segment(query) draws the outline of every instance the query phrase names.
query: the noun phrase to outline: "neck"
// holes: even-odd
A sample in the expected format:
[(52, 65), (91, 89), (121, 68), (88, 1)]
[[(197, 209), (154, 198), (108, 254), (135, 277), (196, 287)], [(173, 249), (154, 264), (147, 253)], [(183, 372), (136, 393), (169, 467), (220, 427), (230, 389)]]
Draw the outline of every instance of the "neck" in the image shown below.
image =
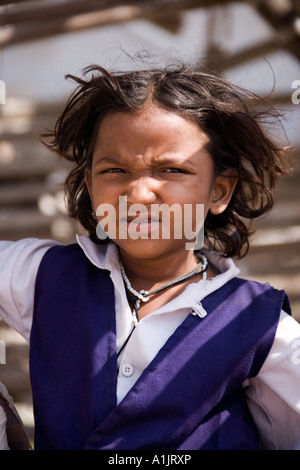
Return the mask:
[(131, 282), (137, 290), (144, 289), (149, 290), (167, 282), (183, 274), (196, 267), (199, 261), (193, 251), (187, 251), (169, 255), (166, 255), (161, 258), (151, 259), (147, 259), (135, 258), (120, 250), (120, 258), (127, 275)]

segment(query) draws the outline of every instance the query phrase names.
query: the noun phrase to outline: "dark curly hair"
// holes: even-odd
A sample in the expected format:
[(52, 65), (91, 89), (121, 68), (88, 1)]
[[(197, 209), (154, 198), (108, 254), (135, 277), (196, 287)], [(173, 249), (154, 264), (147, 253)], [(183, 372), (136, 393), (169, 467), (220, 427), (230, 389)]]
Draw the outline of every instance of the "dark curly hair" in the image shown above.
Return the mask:
[(176, 113), (196, 123), (209, 137), (208, 150), (213, 159), (216, 173), (220, 174), (234, 168), (238, 177), (236, 188), (229, 204), (225, 211), (218, 215), (208, 214), (205, 223), (205, 243), (208, 248), (218, 250), (226, 256), (244, 256), (249, 249), (249, 237), (252, 231), (251, 221), (267, 213), (273, 206), (273, 189), (279, 176), (290, 172), (290, 159), (284, 148), (279, 148), (271, 138), (263, 124), (270, 123), (269, 117), (278, 119), (279, 115), (259, 97), (214, 75), (182, 66), (118, 73), (111, 73), (99, 66), (93, 65), (83, 70), (83, 79), (69, 75), (65, 76), (74, 80), (78, 85), (70, 97), (52, 132), (44, 135), (44, 143), (63, 157), (74, 164), (66, 180), (67, 203), (70, 216), (78, 220), (96, 243), (104, 243), (96, 237), (96, 220), (85, 182), (85, 171), (91, 164), (95, 140), (101, 121), (108, 113), (122, 111), (133, 112), (142, 108), (144, 103), (150, 99), (163, 109)]

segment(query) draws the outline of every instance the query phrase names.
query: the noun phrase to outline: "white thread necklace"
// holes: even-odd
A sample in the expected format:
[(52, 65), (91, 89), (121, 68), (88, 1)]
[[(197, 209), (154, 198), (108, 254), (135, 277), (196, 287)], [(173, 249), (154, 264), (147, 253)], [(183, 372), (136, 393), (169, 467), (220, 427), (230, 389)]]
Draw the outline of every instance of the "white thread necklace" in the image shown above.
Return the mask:
[(139, 311), (140, 303), (141, 301), (145, 302), (149, 301), (149, 297), (163, 290), (178, 284), (194, 277), (202, 274), (202, 279), (206, 280), (207, 276), (207, 272), (208, 262), (206, 257), (202, 254), (198, 254), (198, 256), (201, 260), (194, 269), (193, 269), (158, 288), (150, 292), (143, 290), (137, 291), (132, 287), (130, 282), (126, 274), (124, 267), (120, 260), (120, 268), (123, 279), (127, 290), (127, 294), (129, 301), (131, 301), (133, 305), (133, 327), (127, 338), (121, 347), (116, 356), (119, 357), (129, 340), (139, 320), (138, 309)]
[[(121, 272), (127, 291), (129, 299), (133, 302), (134, 310), (134, 320), (136, 324), (139, 321), (138, 312), (140, 305), (140, 301), (145, 302), (149, 301), (150, 296), (158, 293), (161, 291), (190, 279), (194, 277), (202, 274), (204, 281), (207, 276), (207, 272), (206, 272), (208, 264), (207, 258), (204, 255), (200, 254), (198, 256), (201, 260), (196, 267), (171, 281), (156, 289), (150, 292), (142, 289), (143, 290), (138, 291), (133, 288), (126, 274), (124, 267), (120, 261), (120, 268)], [(128, 294), (131, 293), (132, 295)]]

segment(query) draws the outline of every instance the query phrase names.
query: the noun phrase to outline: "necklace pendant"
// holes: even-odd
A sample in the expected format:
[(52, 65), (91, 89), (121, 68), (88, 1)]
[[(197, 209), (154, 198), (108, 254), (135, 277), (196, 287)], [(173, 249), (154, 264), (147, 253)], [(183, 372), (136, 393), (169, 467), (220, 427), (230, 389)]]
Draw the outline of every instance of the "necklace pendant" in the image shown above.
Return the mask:
[(150, 301), (149, 300), (149, 292), (144, 290), (142, 290), (139, 292), (142, 296), (142, 299), (140, 299), (144, 302)]

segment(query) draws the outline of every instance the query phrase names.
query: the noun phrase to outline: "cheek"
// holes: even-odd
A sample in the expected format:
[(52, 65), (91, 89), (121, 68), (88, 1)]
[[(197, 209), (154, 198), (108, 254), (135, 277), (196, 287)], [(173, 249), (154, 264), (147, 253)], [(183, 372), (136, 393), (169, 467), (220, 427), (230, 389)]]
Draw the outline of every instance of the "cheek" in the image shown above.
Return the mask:
[[(212, 191), (211, 186), (206, 183), (208, 182), (198, 181), (195, 185), (190, 185), (188, 189), (185, 193), (181, 199), (182, 204), (191, 204), (194, 206), (199, 205), (203, 205), (208, 212), (211, 201), (212, 195)], [(179, 200), (179, 196), (177, 193), (177, 201)]]
[(119, 194), (116, 192), (112, 192), (112, 190), (105, 186), (101, 185), (94, 185), (93, 187), (92, 206), (97, 219), (103, 229), (108, 233), (110, 238), (114, 239), (116, 236), (115, 232), (118, 224), (119, 218)]
[[(190, 188), (190, 196), (186, 201), (186, 206), (189, 210), (184, 209), (185, 216), (187, 221), (187, 219), (192, 221), (192, 226), (194, 231), (198, 232), (204, 224), (211, 205), (211, 199), (212, 195), (211, 190), (211, 186), (206, 184), (201, 181), (196, 185)], [(191, 197), (192, 193), (193, 197)]]
[(93, 178), (91, 186), (90, 184), (90, 195), (92, 203), (94, 210), (101, 204), (109, 203), (113, 204), (114, 202), (114, 191), (113, 193), (111, 186), (110, 188), (105, 185), (101, 184), (101, 182), (97, 181), (97, 178)]

